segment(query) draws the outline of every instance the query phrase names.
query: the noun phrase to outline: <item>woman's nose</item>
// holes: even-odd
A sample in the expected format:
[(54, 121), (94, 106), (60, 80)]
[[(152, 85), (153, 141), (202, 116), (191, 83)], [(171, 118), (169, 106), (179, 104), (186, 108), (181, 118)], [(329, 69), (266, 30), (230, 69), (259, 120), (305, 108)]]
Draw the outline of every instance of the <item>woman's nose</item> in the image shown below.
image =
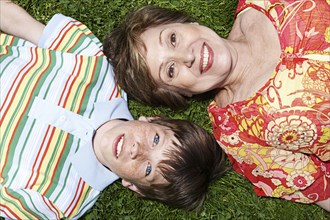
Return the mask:
[(193, 51), (189, 51), (185, 50), (183, 51), (178, 51), (177, 55), (179, 62), (180, 62), (189, 68), (192, 67), (192, 66), (195, 61), (195, 55), (191, 52)]

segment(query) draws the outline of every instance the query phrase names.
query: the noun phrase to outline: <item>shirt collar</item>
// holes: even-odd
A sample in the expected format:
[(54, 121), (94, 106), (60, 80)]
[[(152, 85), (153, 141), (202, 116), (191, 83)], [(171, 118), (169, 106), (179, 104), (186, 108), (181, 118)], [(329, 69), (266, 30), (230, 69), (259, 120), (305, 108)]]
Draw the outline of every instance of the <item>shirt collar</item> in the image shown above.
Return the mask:
[(133, 118), (127, 107), (127, 103), (124, 99), (120, 98), (115, 98), (110, 101), (102, 102), (98, 102), (94, 104), (94, 113), (91, 119), (95, 130), (101, 126), (101, 125), (110, 120), (117, 119), (122, 119), (133, 120)]

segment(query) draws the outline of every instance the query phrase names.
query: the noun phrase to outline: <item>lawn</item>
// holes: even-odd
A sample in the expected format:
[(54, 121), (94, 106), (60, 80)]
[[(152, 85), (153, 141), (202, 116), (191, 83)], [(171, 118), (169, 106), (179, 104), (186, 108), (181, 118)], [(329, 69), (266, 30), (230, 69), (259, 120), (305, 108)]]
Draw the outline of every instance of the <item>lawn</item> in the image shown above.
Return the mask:
[[(210, 188), (206, 202), (200, 210), (188, 212), (183, 210), (173, 209), (156, 202), (142, 199), (122, 187), (119, 181), (109, 187), (103, 192), (95, 205), (83, 218), (87, 220), (94, 219), (181, 219), (280, 219), (306, 219), (319, 220), (330, 219), (330, 214), (315, 205), (309, 205), (299, 204), (277, 199), (257, 197), (254, 193), (252, 185), (241, 176), (231, 170), (223, 178), (218, 180)], [(226, 37), (230, 31), (237, 2), (236, 0), (199, 1), (193, 0), (160, 0), (156, 1), (150, 0), (133, 0), (129, 1), (123, 0), (19, 0), (15, 1), (22, 6), (37, 19), (45, 23), (56, 13), (61, 13), (74, 18), (86, 24), (98, 38), (102, 41), (107, 32), (113, 29), (129, 11), (133, 8), (148, 4), (153, 4), (183, 10), (195, 17), (200, 23), (208, 25), (217, 31), (220, 36)], [(210, 100), (199, 101), (191, 100), (188, 108), (182, 111), (174, 112), (167, 108), (155, 108), (143, 105), (133, 100), (129, 100), (129, 106), (132, 113), (135, 118), (141, 115), (153, 116), (158, 115), (165, 115), (175, 118), (191, 120), (202, 126), (211, 132), (211, 127), (206, 110), (207, 105)]]

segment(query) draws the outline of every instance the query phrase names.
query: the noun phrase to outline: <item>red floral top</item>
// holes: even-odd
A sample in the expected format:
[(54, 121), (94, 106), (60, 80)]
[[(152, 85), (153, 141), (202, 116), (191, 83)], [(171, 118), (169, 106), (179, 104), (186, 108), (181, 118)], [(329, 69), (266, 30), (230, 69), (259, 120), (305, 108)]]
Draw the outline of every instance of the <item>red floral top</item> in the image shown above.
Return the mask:
[(268, 82), (255, 94), (246, 100), (230, 104), (223, 108), (219, 108), (214, 100), (208, 107), (209, 114), (213, 125), (214, 135), (227, 154), (235, 170), (243, 175), (255, 185), (254, 189), (257, 195), (262, 196), (278, 197), (297, 202), (308, 203), (324, 200), (330, 197), (330, 57), (330, 0), (269, 0), (271, 1), (261, 0), (252, 1), (247, 0), (238, 2), (237, 15), (253, 8), (262, 12), (270, 19), (278, 32), (282, 53), (277, 66)]

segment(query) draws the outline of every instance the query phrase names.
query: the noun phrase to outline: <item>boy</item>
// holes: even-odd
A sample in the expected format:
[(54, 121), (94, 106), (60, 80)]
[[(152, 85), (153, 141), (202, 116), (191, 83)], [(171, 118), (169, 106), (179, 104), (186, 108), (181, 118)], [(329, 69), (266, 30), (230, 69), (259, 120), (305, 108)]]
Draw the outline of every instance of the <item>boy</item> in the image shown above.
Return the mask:
[(203, 129), (190, 122), (160, 118), (142, 118), (135, 122), (127, 109), (126, 94), (119, 89), (114, 79), (112, 69), (102, 51), (100, 42), (82, 23), (62, 15), (55, 15), (46, 26), (36, 21), (21, 8), (7, 0), (1, 0), (0, 5), (0, 27), (2, 31), (23, 38), (19, 39), (5, 34), (0, 35), (1, 118), (0, 167), (0, 216), (16, 219), (40, 219), (79, 218), (94, 204), (100, 192), (114, 181), (121, 177), (123, 185), (145, 197), (158, 200), (170, 205), (190, 209), (197, 207), (203, 202), (208, 185), (215, 179), (222, 175), (225, 169), (224, 162), (224, 155), (214, 139)]

